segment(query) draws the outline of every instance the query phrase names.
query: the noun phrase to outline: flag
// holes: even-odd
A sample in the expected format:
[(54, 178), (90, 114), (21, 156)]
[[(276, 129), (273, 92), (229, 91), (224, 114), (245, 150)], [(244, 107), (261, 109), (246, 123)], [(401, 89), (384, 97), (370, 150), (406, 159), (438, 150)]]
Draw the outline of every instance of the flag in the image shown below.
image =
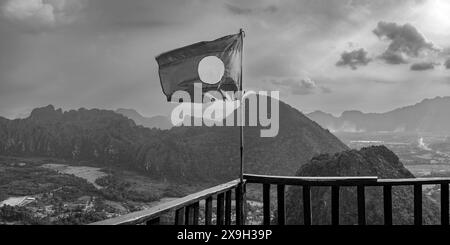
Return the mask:
[(159, 67), (159, 75), (163, 93), (166, 95), (169, 102), (173, 93), (180, 90), (188, 92), (193, 99), (194, 84), (202, 84), (202, 92), (215, 91), (235, 91), (239, 90), (241, 82), (241, 69), (243, 37), (242, 30), (240, 33), (226, 36), (212, 41), (204, 41), (163, 53), (155, 58)]

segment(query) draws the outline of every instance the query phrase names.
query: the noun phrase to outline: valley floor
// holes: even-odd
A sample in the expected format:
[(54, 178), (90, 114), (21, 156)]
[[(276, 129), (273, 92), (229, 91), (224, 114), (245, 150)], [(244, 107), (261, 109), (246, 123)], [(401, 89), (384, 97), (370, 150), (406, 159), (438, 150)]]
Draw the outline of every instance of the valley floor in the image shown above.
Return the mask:
[(83, 224), (97, 221), (135, 211), (146, 209), (167, 201), (204, 189), (206, 186), (172, 183), (160, 180), (156, 180), (132, 171), (94, 166), (84, 166), (82, 162), (70, 162), (58, 159), (38, 158), (20, 158), (0, 156), (0, 224)]

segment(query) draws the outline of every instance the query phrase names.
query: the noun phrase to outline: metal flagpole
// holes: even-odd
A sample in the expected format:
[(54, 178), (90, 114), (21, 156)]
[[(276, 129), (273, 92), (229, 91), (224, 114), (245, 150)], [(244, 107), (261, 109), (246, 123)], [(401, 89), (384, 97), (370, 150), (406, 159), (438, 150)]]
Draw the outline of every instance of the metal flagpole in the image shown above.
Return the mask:
[(241, 99), (240, 104), (241, 111), (240, 140), (240, 184), (236, 191), (236, 196), (238, 199), (236, 203), (236, 211), (237, 215), (236, 220), (236, 224), (241, 225), (245, 225), (246, 216), (245, 213), (245, 201), (246, 203), (245, 196), (245, 191), (246, 193), (245, 186), (243, 177), (244, 165), (244, 127), (245, 119), (244, 121), (245, 111), (245, 105), (243, 95), (243, 78), (242, 80), (243, 74), (243, 38), (245, 34), (241, 28), (240, 31), (241, 45), (240, 62), (240, 82), (239, 89), (241, 93)]
[(245, 111), (245, 105), (243, 95), (243, 78), (242, 80), (243, 74), (243, 41), (244, 33), (242, 29), (240, 29), (241, 46), (240, 59), (240, 86), (239, 90), (241, 91), (241, 102), (240, 100), (241, 106), (240, 104), (241, 109), (241, 113), (240, 140), (240, 182), (243, 183), (244, 160), (244, 127), (245, 119), (244, 121)]

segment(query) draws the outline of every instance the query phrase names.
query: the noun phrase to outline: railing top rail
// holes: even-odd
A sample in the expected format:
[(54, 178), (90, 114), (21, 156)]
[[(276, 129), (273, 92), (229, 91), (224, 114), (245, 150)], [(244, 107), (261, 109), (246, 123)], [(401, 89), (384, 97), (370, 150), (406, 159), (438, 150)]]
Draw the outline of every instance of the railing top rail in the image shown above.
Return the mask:
[(291, 176), (273, 176), (261, 175), (245, 174), (244, 179), (249, 183), (272, 184), (298, 185), (321, 186), (329, 186), (333, 185), (348, 186), (355, 186), (359, 185), (372, 186), (395, 185), (408, 185), (421, 184), (419, 185), (450, 183), (450, 178), (443, 178), (439, 177), (429, 178), (413, 178), (391, 179), (381, 179), (375, 176), (351, 177), (313, 177)]
[(310, 185), (319, 186), (342, 185), (354, 185), (375, 184), (379, 178), (375, 176), (365, 176), (361, 177), (357, 176), (353, 177), (308, 177), (286, 176), (275, 176), (261, 175), (245, 174), (244, 179), (249, 183), (279, 184), (292, 185)]
[(161, 204), (152, 208), (136, 212), (131, 213), (102, 221), (89, 224), (92, 225), (126, 225), (139, 224), (152, 219), (160, 216), (164, 212), (186, 206), (190, 205), (206, 198), (212, 195), (223, 193), (229, 190), (236, 188), (240, 184), (240, 180), (238, 179), (207, 189), (203, 190), (199, 192), (180, 198)]
[(434, 177), (432, 178), (413, 178), (393, 179), (378, 179), (377, 184), (380, 185), (412, 185), (417, 184), (424, 185), (431, 184), (429, 185), (436, 184), (446, 184), (450, 183), (450, 178)]

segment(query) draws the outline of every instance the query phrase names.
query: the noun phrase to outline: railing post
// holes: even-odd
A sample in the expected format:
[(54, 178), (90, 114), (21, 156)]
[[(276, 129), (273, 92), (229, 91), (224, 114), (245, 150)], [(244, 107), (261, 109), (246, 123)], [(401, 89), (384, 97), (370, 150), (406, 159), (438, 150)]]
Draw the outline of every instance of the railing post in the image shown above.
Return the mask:
[(175, 225), (184, 225), (185, 222), (184, 219), (185, 216), (184, 215), (185, 208), (179, 208), (181, 209), (177, 209), (175, 213)]
[(231, 190), (230, 190), (225, 193), (225, 225), (231, 225), (231, 197), (232, 193)]
[(193, 219), (192, 224), (194, 225), (198, 225), (199, 223), (199, 202), (195, 202), (197, 203), (193, 204), (192, 210), (193, 208)]
[(242, 187), (242, 183), (239, 183), (236, 189), (235, 194), (235, 198), (236, 220), (236, 224), (239, 225), (243, 225), (243, 198), (242, 193), (243, 195)]
[(414, 225), (422, 225), (422, 185), (420, 184), (414, 184)]
[(283, 184), (278, 184), (277, 187), (277, 209), (278, 225), (285, 225), (285, 185)]
[(366, 225), (365, 208), (365, 189), (364, 185), (358, 185), (357, 188), (357, 194), (358, 212), (358, 225)]
[(331, 211), (332, 225), (339, 225), (339, 189), (340, 189), (338, 185), (333, 185), (331, 188)]
[(148, 225), (160, 225), (160, 217), (158, 217), (147, 221), (146, 222), (145, 224)]
[(190, 225), (192, 224), (191, 219), (191, 213), (192, 207), (190, 206), (186, 206), (185, 209), (185, 215), (184, 222), (185, 220), (185, 225)]
[(217, 195), (217, 207), (216, 220), (216, 224), (219, 225), (223, 225), (224, 223), (224, 193), (221, 193)]
[(242, 224), (245, 225), (247, 220), (247, 210), (246, 187), (246, 183), (244, 183), (242, 187), (242, 201), (243, 199), (242, 204), (242, 218), (243, 216)]
[(270, 184), (263, 183), (263, 224), (266, 225), (270, 225)]
[(441, 225), (449, 226), (449, 183), (445, 182), (446, 183), (441, 183)]
[(310, 186), (306, 185), (305, 185), (302, 187), (303, 191), (303, 211), (304, 221), (304, 225), (308, 226), (311, 225), (311, 203), (310, 190)]
[(206, 198), (205, 203), (205, 225), (212, 225), (212, 206), (213, 198), (214, 197), (210, 196)]
[(387, 225), (392, 225), (392, 186), (390, 185), (386, 185), (384, 186), (383, 187), (383, 193), (384, 211), (384, 224)]

